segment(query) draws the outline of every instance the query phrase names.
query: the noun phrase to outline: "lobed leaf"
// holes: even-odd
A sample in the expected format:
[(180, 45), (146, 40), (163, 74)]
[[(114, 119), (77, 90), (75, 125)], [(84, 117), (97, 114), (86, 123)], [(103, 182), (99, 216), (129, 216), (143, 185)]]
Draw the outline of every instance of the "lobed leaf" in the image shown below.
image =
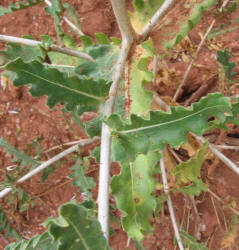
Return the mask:
[(57, 249), (58, 241), (54, 242), (52, 237), (51, 237), (47, 231), (40, 235), (36, 235), (32, 237), (29, 241), (25, 240), (21, 240), (21, 241), (16, 243), (12, 243), (7, 246), (6, 246), (4, 250), (32, 250), (36, 249), (53, 250), (57, 250), (58, 248)]
[(76, 76), (68, 77), (68, 73), (61, 72), (56, 69), (50, 68), (36, 61), (32, 61), (31, 63), (26, 63), (20, 58), (5, 65), (5, 69), (15, 72), (17, 76), (13, 81), (14, 86), (20, 86), (28, 84), (31, 84), (30, 92), (34, 97), (38, 97), (44, 95), (48, 95), (47, 104), (51, 108), (59, 102), (66, 104), (68, 109), (73, 109), (75, 106), (80, 105), (86, 107), (90, 105), (97, 104), (106, 100), (110, 86), (110, 84), (107, 84), (105, 80), (98, 80), (97, 82), (91, 79), (83, 78), (85, 77), (80, 78)]
[(79, 158), (76, 163), (71, 167), (71, 170), (73, 170), (73, 173), (69, 176), (73, 178), (76, 177), (78, 177), (72, 181), (72, 183), (74, 186), (78, 186), (80, 187), (79, 192), (84, 193), (90, 198), (91, 198), (91, 194), (92, 195), (90, 191), (94, 186), (95, 188), (95, 183), (92, 177), (87, 177), (85, 174), (85, 173), (87, 169), (86, 167), (82, 166), (82, 162)]
[(16, 230), (12, 227), (8, 221), (8, 220), (3, 211), (2, 212), (2, 208), (0, 204), (0, 233), (3, 233), (4, 231), (4, 235), (7, 237), (10, 237), (15, 240), (20, 240), (21, 238), (21, 237)]
[(229, 62), (229, 60), (231, 57), (231, 55), (227, 52), (229, 51), (226, 50), (222, 51), (217, 51), (217, 61), (223, 66), (227, 80), (231, 80), (235, 74), (237, 74), (236, 72), (232, 72), (233, 68), (236, 67), (236, 63), (232, 62)]
[(156, 164), (159, 158), (159, 154), (150, 152), (147, 156), (143, 155), (139, 155), (134, 162), (126, 164), (122, 164), (120, 174), (117, 176), (113, 176), (111, 183), (111, 187), (112, 193), (115, 197), (116, 202), (118, 207), (122, 212), (122, 224), (123, 228), (127, 233), (129, 238), (132, 238), (136, 240), (140, 240), (143, 238), (144, 232), (152, 232), (152, 227), (149, 222), (149, 218), (152, 214), (156, 207), (156, 201), (152, 194), (155, 186), (155, 180), (153, 177), (153, 171)]
[(0, 65), (2, 65), (12, 60), (14, 60), (19, 57), (21, 57), (24, 62), (29, 62), (33, 60), (37, 60), (37, 61), (41, 62), (44, 60), (45, 56), (43, 50), (39, 47), (35, 47), (23, 45), (20, 45), (12, 43), (7, 43), (5, 51), (0, 51), (1, 61), (0, 60)]
[(12, 3), (11, 2), (7, 8), (6, 8), (2, 6), (0, 6), (0, 16), (2, 16), (6, 14), (12, 13), (12, 12), (27, 8), (38, 4), (43, 2), (45, 0), (28, 0), (24, 1), (18, 1), (17, 4)]
[(40, 161), (36, 160), (28, 155), (20, 151), (16, 148), (8, 144), (4, 139), (0, 137), (0, 147), (3, 148), (6, 153), (13, 156), (14, 157), (12, 161), (15, 163), (20, 163), (20, 165), (21, 167), (26, 166), (35, 167), (39, 165)]
[(51, 0), (51, 6), (49, 6), (45, 7), (45, 10), (52, 16), (54, 20), (54, 24), (58, 39), (63, 46), (63, 35), (64, 35), (60, 27), (60, 23), (61, 21), (60, 17), (62, 14), (62, 7), (61, 0)]
[(59, 242), (58, 250), (62, 250), (69, 249), (76, 250), (80, 249), (85, 250), (89, 250), (109, 249), (106, 240), (103, 235), (99, 222), (95, 218), (90, 218), (85, 207), (69, 203), (61, 206), (59, 210), (60, 218), (57, 222), (50, 222), (49, 230), (49, 234), (54, 238), (54, 240)]
[(132, 114), (129, 120), (130, 121), (122, 120), (120, 116), (113, 114), (105, 121), (112, 130), (113, 143), (112, 148), (112, 152), (114, 160), (119, 161), (130, 159), (132, 162), (139, 153), (146, 154), (147, 152), (162, 149), (167, 144), (173, 147), (184, 143), (188, 132), (191, 132), (197, 135), (201, 135), (207, 129), (209, 129), (208, 118), (210, 117), (214, 117), (217, 124), (224, 123), (227, 116), (231, 115), (231, 106), (228, 98), (219, 93), (209, 94), (209, 95), (198, 102), (193, 104), (190, 108), (185, 108), (181, 106), (171, 107), (170, 112), (152, 111), (150, 113), (150, 118), (147, 120)]
[[(118, 57), (119, 51), (119, 46), (115, 46), (110, 44), (96, 44), (98, 45), (88, 46), (85, 48), (85, 52), (91, 56), (96, 60), (93, 62), (89, 62), (89, 61), (81, 63), (76, 67), (75, 73), (79, 75), (80, 77), (83, 75), (90, 77), (96, 80), (103, 79), (108, 80), (106, 81), (111, 81), (113, 72), (114, 72), (114, 68)], [(104, 40), (107, 39), (106, 37), (98, 34), (98, 39), (101, 40), (101, 43), (107, 42)]]

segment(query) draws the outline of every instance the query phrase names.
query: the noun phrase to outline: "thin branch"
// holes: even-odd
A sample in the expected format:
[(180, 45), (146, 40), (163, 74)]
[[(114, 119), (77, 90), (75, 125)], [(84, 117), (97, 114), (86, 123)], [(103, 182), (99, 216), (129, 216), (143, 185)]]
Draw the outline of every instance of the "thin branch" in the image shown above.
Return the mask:
[(141, 39), (143, 42), (147, 36), (152, 28), (156, 25), (159, 20), (159, 19), (169, 7), (173, 2), (175, 0), (166, 0), (161, 6), (159, 9), (148, 22), (144, 27), (140, 35), (141, 35)]
[[(54, 44), (50, 46), (50, 50), (53, 51), (58, 52), (76, 57), (88, 60), (90, 61), (94, 61), (94, 60), (91, 56), (86, 53), (75, 50), (68, 48), (62, 48)], [(11, 36), (3, 35), (0, 34), (0, 42), (7, 42), (20, 44), (35, 47), (43, 43), (40, 42), (42, 41), (39, 41), (28, 39), (16, 37)]]
[[(115, 67), (114, 73), (112, 78), (113, 80), (109, 93), (109, 97), (105, 104), (104, 111), (104, 116), (107, 117), (113, 113), (118, 87), (122, 76), (125, 65), (129, 52), (134, 40), (137, 36), (131, 25), (126, 8), (124, 0), (111, 0), (112, 7), (121, 33), (122, 39), (122, 46)], [(109, 217), (109, 178), (110, 160), (111, 142), (111, 138), (110, 131), (107, 125), (103, 122), (101, 133), (101, 140), (100, 163), (99, 178), (98, 201), (98, 219), (101, 225), (102, 230), (107, 241), (108, 241), (109, 235), (108, 223)]]
[[(208, 188), (208, 192), (216, 199), (223, 204), (226, 205), (226, 202), (217, 195), (212, 191)], [(228, 208), (233, 212), (239, 216), (239, 211), (234, 208), (230, 206)]]
[[(80, 29), (65, 16), (63, 16), (63, 20), (70, 26), (75, 33), (82, 36), (85, 35)], [(50, 1), (48, 0), (44, 0), (47, 5), (50, 6), (52, 5)]]
[(165, 165), (163, 157), (160, 160), (160, 165), (162, 176), (164, 191), (168, 198), (167, 201), (168, 206), (169, 210), (170, 216), (174, 230), (178, 245), (180, 250), (184, 250), (184, 247), (182, 243), (180, 235), (177, 224), (176, 220), (172, 203), (171, 197), (169, 193), (169, 191), (167, 179)]
[[(197, 49), (193, 59), (191, 61), (185, 73), (182, 81), (178, 87), (173, 98), (173, 101), (176, 102), (178, 98), (182, 88), (184, 86), (188, 76), (194, 63), (197, 58), (200, 51), (204, 43), (205, 42), (208, 35), (212, 29), (216, 21), (216, 19), (214, 19), (211, 23), (208, 29), (204, 35)], [(222, 7), (221, 5), (220, 11), (222, 11), (222, 8), (226, 6), (226, 5), (229, 1), (230, 0), (226, 0), (225, 2), (224, 0)]]
[(220, 148), (218, 149), (222, 148), (220, 149), (233, 150), (238, 151), (239, 150), (239, 146), (235, 146), (223, 145), (216, 145), (216, 148)]
[[(79, 144), (75, 145), (60, 153), (54, 156), (54, 157), (43, 163), (39, 166), (22, 177), (17, 181), (18, 184), (22, 183), (30, 178), (40, 172), (47, 167), (57, 161), (69, 154), (77, 150), (79, 146), (85, 146), (89, 144), (93, 143), (99, 140), (101, 138), (97, 137), (95, 137), (91, 139), (84, 139), (79, 142)], [(2, 198), (10, 192), (11, 192), (12, 188), (6, 188), (0, 192), (0, 198)]]
[[(217, 150), (215, 146), (209, 143), (209, 149), (224, 163), (232, 170), (237, 174), (239, 175), (239, 166), (238, 168), (234, 162), (233, 162), (218, 150)], [(203, 137), (201, 137), (194, 135), (198, 140), (198, 141), (202, 143), (206, 141), (205, 140)]]

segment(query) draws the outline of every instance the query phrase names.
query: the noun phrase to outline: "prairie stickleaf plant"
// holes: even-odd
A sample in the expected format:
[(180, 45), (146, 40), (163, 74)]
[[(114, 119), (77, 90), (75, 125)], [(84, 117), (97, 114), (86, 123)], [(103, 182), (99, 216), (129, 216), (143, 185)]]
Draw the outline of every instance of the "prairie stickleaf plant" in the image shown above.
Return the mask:
[[(193, 198), (208, 190), (199, 173), (206, 154), (210, 150), (223, 161), (238, 175), (239, 171), (234, 163), (203, 138), (204, 133), (219, 127), (225, 129), (227, 123), (238, 124), (238, 102), (236, 98), (232, 104), (230, 99), (217, 92), (202, 96), (188, 108), (171, 100), (164, 102), (155, 89), (158, 61), (167, 59), (172, 53), (172, 49), (179, 44), (198, 23), (206, 11), (213, 7), (217, 8), (221, 1), (212, 0), (190, 1), (183, 1), (189, 13), (186, 20), (179, 20), (178, 30), (170, 33), (170, 39), (161, 42), (165, 44), (163, 53), (159, 54), (153, 37), (154, 29), (160, 21), (165, 22), (165, 11), (172, 11), (177, 1), (169, 0), (132, 0), (134, 11), (128, 12), (124, 0), (110, 0), (122, 38), (108, 38), (104, 33), (97, 33), (91, 38), (83, 34), (79, 17), (73, 7), (66, 3), (62, 4), (60, 0), (46, 0), (46, 11), (53, 17), (58, 41), (54, 42), (53, 38), (42, 34), (42, 41), (36, 41), (29, 37), (19, 38), (0, 34), (0, 41), (6, 43), (5, 49), (0, 52), (0, 61), (3, 72), (1, 78), (6, 77), (17, 87), (26, 85), (33, 97), (47, 96), (46, 105), (51, 109), (59, 103), (64, 105), (64, 112), (68, 112), (88, 137), (45, 162), (31, 157), (8, 144), (4, 139), (0, 139), (0, 146), (7, 153), (13, 156), (13, 162), (20, 166), (28, 166), (26, 174), (4, 186), (0, 194), (0, 198), (15, 190), (18, 184), (25, 181), (60, 159), (86, 145), (100, 141), (100, 147), (95, 148), (86, 158), (75, 157), (71, 169), (72, 184), (78, 187), (84, 198), (82, 202), (71, 201), (59, 207), (59, 218), (48, 218), (45, 223), (46, 231), (40, 235), (36, 235), (29, 240), (22, 239), (8, 245), (6, 249), (109, 249), (110, 226), (109, 221), (110, 210), (109, 195), (113, 196), (114, 205), (121, 213), (121, 226), (128, 236), (139, 246), (147, 233), (153, 233), (153, 220), (159, 216), (159, 207), (167, 202), (174, 230), (175, 244), (180, 248), (207, 249), (206, 243), (198, 242), (183, 227), (180, 231), (174, 213), (170, 192), (179, 193)], [(197, 146), (186, 160), (169, 165), (170, 160), (183, 145), (192, 146), (191, 140), (196, 141)], [(98, 197), (96, 201), (91, 191), (97, 184), (86, 174), (93, 157), (99, 163)], [(0, 7), (0, 15), (8, 14), (44, 2), (28, 0), (15, 5), (11, 4), (8, 8)], [(62, 18), (82, 40), (78, 46), (71, 36), (63, 32), (61, 25)], [(120, 173), (110, 178), (109, 171), (112, 162), (120, 166)], [(89, 112), (95, 116), (89, 121), (82, 123), (79, 117)], [(231, 66), (227, 57), (226, 64), (218, 60), (232, 77)], [(2, 216), (6, 231), (10, 231), (6, 218)], [(223, 57), (225, 52), (218, 52), (219, 59)], [(233, 9), (237, 8), (237, 1), (233, 2)]]

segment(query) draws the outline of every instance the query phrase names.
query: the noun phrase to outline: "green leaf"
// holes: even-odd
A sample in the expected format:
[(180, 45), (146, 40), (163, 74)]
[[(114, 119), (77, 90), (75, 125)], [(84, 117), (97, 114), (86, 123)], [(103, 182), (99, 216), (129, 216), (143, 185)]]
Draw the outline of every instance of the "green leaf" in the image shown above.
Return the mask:
[(80, 187), (79, 192), (84, 193), (86, 193), (89, 198), (91, 198), (91, 189), (96, 185), (92, 177), (87, 177), (85, 174), (86, 171), (89, 164), (89, 161), (87, 165), (87, 161), (88, 160), (84, 159), (84, 164), (87, 166), (83, 166), (81, 159), (78, 159), (76, 163), (71, 167), (71, 170), (73, 170), (73, 172), (70, 176), (71, 178), (78, 177), (72, 181), (72, 183), (74, 186), (78, 186)]
[(170, 41), (165, 44), (165, 47), (168, 48), (172, 48), (176, 45), (187, 35), (189, 31), (195, 27), (202, 17), (203, 13), (208, 10), (214, 5), (218, 3), (218, 0), (204, 0), (204, 1), (198, 4), (195, 4), (194, 9), (193, 7), (192, 13), (188, 19), (187, 22), (181, 25), (178, 32), (175, 37)]
[(97, 39), (98, 44), (108, 44), (109, 46), (110, 42), (109, 39), (107, 37), (104, 33), (96, 33), (95, 35), (96, 41)]
[(207, 248), (205, 243), (198, 243), (195, 238), (194, 238), (190, 235), (188, 234), (184, 231), (180, 231), (180, 236), (181, 236), (184, 247), (191, 250), (208, 250), (208, 248)]
[(130, 238), (137, 240), (142, 240), (144, 232), (152, 232), (152, 227), (150, 224), (149, 219), (153, 212), (156, 207), (156, 200), (152, 195), (155, 185), (155, 180), (153, 177), (153, 171), (156, 164), (159, 158), (159, 154), (153, 153), (149, 153), (147, 156), (143, 155), (139, 155), (135, 161), (128, 164), (123, 164), (121, 167), (121, 173), (117, 176), (113, 176), (111, 183), (111, 187), (112, 193), (115, 197), (116, 202), (118, 207), (122, 212), (122, 222), (123, 228), (127, 233)]
[(171, 170), (172, 173), (176, 176), (178, 184), (183, 183), (187, 183), (191, 181), (192, 182), (198, 180), (198, 177), (200, 177), (200, 172), (203, 161), (208, 147), (208, 143), (206, 141), (201, 147), (195, 156), (191, 157), (190, 159), (185, 162), (181, 162), (180, 164), (176, 166), (176, 168)]
[(0, 65), (2, 65), (12, 60), (14, 60), (19, 57), (21, 57), (24, 62), (29, 62), (33, 60), (36, 60), (40, 62), (44, 61), (45, 55), (43, 51), (40, 47), (35, 47), (23, 45), (20, 45), (11, 43), (7, 43), (5, 51), (0, 51)]
[(185, 142), (187, 133), (190, 132), (200, 135), (207, 129), (209, 129), (208, 118), (210, 117), (214, 117), (217, 124), (224, 123), (226, 118), (224, 114), (231, 115), (231, 106), (228, 98), (219, 93), (214, 93), (202, 98), (199, 102), (195, 103), (189, 108), (185, 108), (181, 106), (171, 107), (170, 112), (152, 111), (150, 113), (150, 118), (147, 120), (132, 114), (128, 122), (115, 114), (111, 115), (105, 122), (112, 128), (112, 135), (113, 139), (112, 152), (115, 160), (119, 160), (128, 158), (133, 161), (137, 155), (141, 153), (145, 154), (149, 151), (163, 149), (166, 144), (168, 144), (173, 147), (181, 144)]
[(88, 216), (87, 209), (81, 205), (77, 205), (69, 203), (70, 204), (65, 204), (61, 206), (59, 210), (60, 218), (61, 223), (57, 222), (52, 222), (49, 227), (49, 233), (53, 236), (55, 241), (59, 241), (59, 250), (64, 250), (69, 249), (76, 250), (80, 249), (83, 250), (90, 250), (109, 249), (107, 245), (106, 240), (103, 235), (99, 222), (95, 219)]
[(80, 36), (79, 38), (81, 39), (83, 47), (85, 48), (91, 46), (93, 46), (93, 43), (90, 37), (86, 36)]
[[(150, 108), (153, 98), (153, 93), (146, 90), (145, 89), (145, 83), (148, 82), (152, 81), (153, 77), (153, 73), (147, 69), (148, 60), (151, 58), (153, 49), (152, 46), (150, 38), (148, 41), (144, 42), (144, 44), (137, 46), (135, 55), (133, 56), (131, 65), (130, 74), (130, 97), (131, 101), (130, 108), (130, 114), (144, 115)], [(139, 56), (140, 53), (140, 58)]]
[(38, 97), (44, 95), (48, 95), (47, 104), (51, 108), (59, 102), (66, 104), (68, 109), (72, 110), (75, 106), (80, 105), (87, 107), (89, 105), (97, 104), (106, 101), (110, 85), (105, 83), (107, 82), (104, 80), (95, 81), (91, 79), (87, 79), (82, 77), (81, 79), (75, 76), (70, 77), (65, 73), (59, 71), (55, 69), (50, 68), (36, 61), (29, 63), (24, 63), (20, 58), (16, 60), (7, 64), (5, 68), (16, 73), (17, 77), (13, 81), (14, 86), (20, 86), (28, 84), (31, 84), (30, 92), (34, 97)]
[(236, 67), (236, 63), (232, 62), (229, 62), (229, 60), (231, 57), (231, 55), (227, 52), (229, 51), (226, 50), (222, 51), (217, 51), (217, 60), (223, 67), (225, 71), (225, 73), (227, 80), (231, 80), (234, 75), (238, 73), (235, 72), (232, 72), (233, 68)]
[(239, 102), (235, 102), (237, 103), (233, 103), (232, 106), (232, 116), (227, 117), (226, 123), (232, 123), (236, 125), (239, 125), (239, 117), (238, 119), (239, 111)]
[(36, 160), (24, 153), (20, 151), (16, 148), (8, 144), (4, 139), (0, 137), (0, 147), (3, 148), (6, 153), (13, 156), (14, 157), (12, 161), (15, 163), (19, 163), (21, 167), (26, 166), (34, 167), (38, 166), (41, 162), (37, 160)]
[(85, 52), (91, 56), (96, 60), (93, 62), (86, 62), (80, 63), (77, 67), (75, 71), (79, 76), (84, 75), (92, 78), (96, 80), (100, 79), (104, 79), (108, 81), (111, 81), (113, 72), (114, 72), (114, 68), (118, 57), (119, 51), (119, 47), (117, 46), (104, 44), (100, 44), (98, 45), (88, 46), (85, 50)]
[(195, 180), (197, 181), (193, 181), (191, 184), (181, 187), (182, 188), (178, 188), (174, 191), (179, 192), (184, 193), (184, 194), (192, 196), (199, 196), (202, 191), (207, 191), (207, 186), (200, 180)]
[(3, 232), (5, 237), (10, 237), (15, 240), (20, 240), (21, 238), (21, 237), (18, 233), (10, 224), (3, 211), (2, 212), (2, 208), (0, 204), (0, 231), (1, 235)]
[(58, 38), (60, 43), (63, 45), (63, 35), (64, 35), (60, 27), (60, 23), (61, 21), (60, 17), (62, 14), (62, 7), (61, 0), (51, 0), (51, 6), (49, 6), (45, 7), (45, 10), (52, 16), (54, 20), (54, 24), (57, 35)]
[(29, 241), (23, 240), (19, 241), (21, 242), (13, 243), (9, 244), (4, 250), (34, 250), (38, 249), (51, 250), (57, 250), (58, 248), (57, 249), (58, 242), (53, 242), (53, 238), (50, 236), (48, 232), (45, 232), (40, 235), (36, 235), (32, 237)]
[(15, 11), (22, 10), (20, 9), (25, 9), (32, 6), (36, 5), (44, 1), (42, 0), (28, 0), (24, 1), (18, 1), (16, 5), (14, 3), (10, 3), (8, 7), (6, 8), (2, 6), (0, 6), (0, 16), (2, 16), (6, 14), (11, 13)]

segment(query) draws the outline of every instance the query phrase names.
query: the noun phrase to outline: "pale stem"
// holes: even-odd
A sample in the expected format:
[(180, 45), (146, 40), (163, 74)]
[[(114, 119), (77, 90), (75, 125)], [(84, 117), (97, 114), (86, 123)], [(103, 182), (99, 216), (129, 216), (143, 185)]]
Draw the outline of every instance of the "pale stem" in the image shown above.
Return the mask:
[(160, 18), (165, 12), (173, 2), (175, 0), (165, 0), (164, 2), (159, 9), (153, 16), (149, 21), (144, 27), (140, 35), (141, 35), (141, 40), (145, 40), (145, 39), (152, 28), (156, 25)]
[[(104, 112), (104, 116), (107, 117), (113, 113), (118, 87), (122, 76), (128, 54), (130, 50), (132, 44), (136, 35), (130, 23), (124, 0), (111, 0), (112, 7), (121, 33), (122, 39), (122, 45), (117, 61), (112, 79), (113, 81), (109, 93), (109, 97), (105, 104)], [(98, 219), (101, 225), (102, 230), (107, 241), (108, 241), (109, 235), (108, 223), (109, 217), (109, 177), (110, 163), (111, 137), (109, 127), (104, 123), (102, 124), (101, 137), (100, 165), (99, 176), (98, 201)]]
[[(193, 65), (198, 56), (199, 53), (208, 35), (212, 29), (216, 21), (215, 18), (211, 23), (207, 31), (204, 35), (197, 49), (193, 59), (191, 61), (185, 73), (182, 81), (178, 87), (173, 98), (173, 101), (177, 101), (179, 95), (181, 90), (185, 83)], [(220, 11), (222, 11), (223, 7), (225, 7), (229, 0), (225, 0), (227, 1), (224, 1), (222, 7), (221, 5)]]
[[(65, 16), (63, 16), (63, 20), (70, 26), (75, 33), (82, 36), (85, 35), (80, 29)], [(49, 0), (45, 0), (45, 3), (49, 6), (51, 6), (52, 5), (50, 1)]]
[[(33, 170), (28, 173), (19, 179), (17, 182), (19, 184), (29, 179), (33, 176), (37, 174), (50, 165), (64, 157), (69, 154), (73, 152), (77, 151), (79, 146), (85, 146), (89, 144), (91, 144), (99, 140), (101, 138), (96, 136), (97, 137), (95, 137), (91, 139), (85, 139), (81, 140), (78, 144), (73, 146), (58, 154), (52, 158), (45, 162), (40, 165)], [(0, 192), (0, 198), (2, 198), (10, 192), (11, 192), (12, 188), (6, 188)]]
[(169, 193), (169, 191), (167, 179), (165, 165), (163, 157), (160, 160), (160, 166), (162, 175), (162, 179), (163, 183), (164, 191), (168, 198), (167, 197), (167, 202), (169, 210), (170, 216), (174, 230), (175, 236), (177, 240), (178, 245), (180, 250), (184, 250), (184, 247), (182, 243), (180, 235), (177, 224), (174, 211), (172, 202), (171, 197)]
[[(11, 36), (3, 35), (0, 34), (0, 42), (6, 42), (20, 44), (35, 47), (43, 43), (40, 42), (42, 41), (39, 41), (28, 39), (16, 37)], [(51, 51), (59, 52), (65, 54), (80, 58), (85, 59), (90, 61), (94, 61), (94, 60), (91, 56), (86, 53), (75, 50), (68, 48), (62, 48), (54, 44), (50, 46)]]
[[(209, 143), (209, 149), (224, 163), (232, 170), (237, 174), (239, 175), (239, 169), (234, 162), (233, 162), (218, 150), (217, 150), (215, 146)], [(202, 143), (206, 141), (205, 140), (203, 137), (201, 137), (194, 135), (198, 140), (198, 141)]]

